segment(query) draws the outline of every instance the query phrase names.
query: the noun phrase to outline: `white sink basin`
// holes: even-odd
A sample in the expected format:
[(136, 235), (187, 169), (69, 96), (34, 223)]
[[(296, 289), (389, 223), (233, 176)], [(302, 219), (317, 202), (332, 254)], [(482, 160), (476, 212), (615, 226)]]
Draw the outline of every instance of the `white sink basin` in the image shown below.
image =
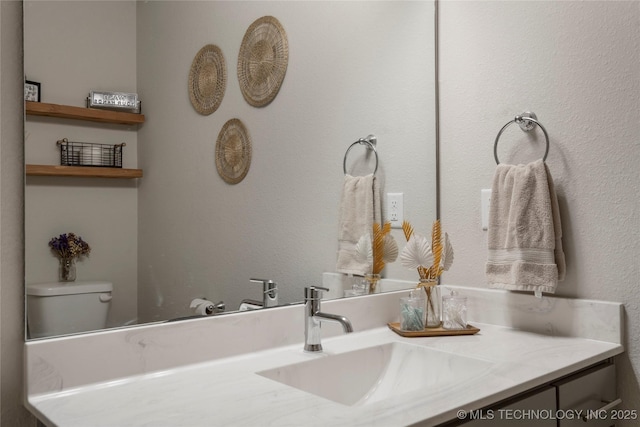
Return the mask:
[(446, 388), (481, 376), (492, 366), (491, 362), (444, 352), (430, 348), (399, 342), (386, 344), (338, 354), (322, 356), (316, 359), (258, 372), (262, 376), (309, 393), (346, 405), (364, 405), (408, 393), (428, 393), (436, 391), (441, 392)]

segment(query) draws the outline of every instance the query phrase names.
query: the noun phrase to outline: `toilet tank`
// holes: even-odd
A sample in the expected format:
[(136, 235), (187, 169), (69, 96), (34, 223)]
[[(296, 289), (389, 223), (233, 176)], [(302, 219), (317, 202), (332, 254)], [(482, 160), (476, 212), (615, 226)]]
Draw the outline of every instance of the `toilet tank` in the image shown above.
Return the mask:
[(80, 281), (76, 282), (56, 282), (32, 284), (26, 285), (27, 303), (27, 319), (28, 337), (35, 338), (61, 335), (105, 329), (113, 288), (112, 283), (104, 281)]

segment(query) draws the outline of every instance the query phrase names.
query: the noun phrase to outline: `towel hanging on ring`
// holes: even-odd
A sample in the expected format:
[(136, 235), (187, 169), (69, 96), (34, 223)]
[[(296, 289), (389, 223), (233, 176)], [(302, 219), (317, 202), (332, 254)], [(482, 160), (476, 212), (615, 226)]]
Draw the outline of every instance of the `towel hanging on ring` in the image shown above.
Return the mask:
[(354, 177), (348, 174), (344, 177), (342, 193), (339, 210), (338, 250), (337, 257), (336, 271), (341, 273), (359, 275), (363, 276), (370, 271), (370, 266), (365, 262), (358, 261), (356, 254), (356, 245), (361, 236), (372, 231), (374, 221), (381, 223), (382, 213), (380, 195), (377, 180), (373, 174), (360, 177)]
[(566, 268), (562, 244), (562, 231), (558, 204), (553, 182), (549, 169), (542, 159), (526, 165), (498, 165), (494, 176), (490, 206), (488, 234), (488, 260), (486, 264), (486, 274), (489, 287), (514, 290), (554, 293), (558, 282), (564, 279)]

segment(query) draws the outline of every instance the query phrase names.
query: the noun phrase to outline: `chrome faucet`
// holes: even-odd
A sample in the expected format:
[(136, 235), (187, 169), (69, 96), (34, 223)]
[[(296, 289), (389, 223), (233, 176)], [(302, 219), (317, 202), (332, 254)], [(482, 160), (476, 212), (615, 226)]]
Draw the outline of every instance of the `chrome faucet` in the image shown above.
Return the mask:
[(261, 304), (263, 308), (272, 307), (278, 306), (278, 299), (277, 284), (272, 280), (251, 278), (249, 282), (258, 283), (262, 283), (263, 287), (263, 300)]
[(354, 331), (350, 321), (346, 317), (332, 314), (324, 313), (320, 312), (321, 296), (321, 290), (330, 291), (326, 288), (317, 286), (312, 286), (305, 289), (305, 341), (304, 350), (310, 352), (318, 352), (322, 351), (321, 338), (321, 322), (324, 321), (336, 322), (341, 324), (345, 333), (350, 333)]

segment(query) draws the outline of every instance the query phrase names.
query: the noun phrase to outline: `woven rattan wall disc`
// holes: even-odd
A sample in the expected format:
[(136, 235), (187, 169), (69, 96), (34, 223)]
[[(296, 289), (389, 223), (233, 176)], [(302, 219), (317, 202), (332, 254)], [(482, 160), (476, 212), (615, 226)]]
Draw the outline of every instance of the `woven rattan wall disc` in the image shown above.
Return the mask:
[(253, 22), (247, 30), (242, 41), (238, 58), (237, 72), (241, 90), (246, 101), (252, 106), (261, 107), (270, 103), (276, 96), (283, 82), (286, 72), (289, 54), (287, 37), (284, 29), (277, 19), (271, 16), (264, 16)]
[(218, 136), (215, 151), (215, 156), (216, 166), (219, 174), (223, 180), (230, 184), (236, 184), (243, 180), (248, 172), (250, 166), (252, 150), (251, 140), (245, 127), (239, 119), (231, 119), (224, 124)]
[(188, 86), (190, 99), (193, 106), (197, 112), (203, 115), (209, 115), (216, 111), (220, 105), (225, 93), (227, 78), (227, 73), (225, 61), (222, 52), (217, 46), (209, 44), (202, 47), (196, 55), (192, 63), (189, 75)]

